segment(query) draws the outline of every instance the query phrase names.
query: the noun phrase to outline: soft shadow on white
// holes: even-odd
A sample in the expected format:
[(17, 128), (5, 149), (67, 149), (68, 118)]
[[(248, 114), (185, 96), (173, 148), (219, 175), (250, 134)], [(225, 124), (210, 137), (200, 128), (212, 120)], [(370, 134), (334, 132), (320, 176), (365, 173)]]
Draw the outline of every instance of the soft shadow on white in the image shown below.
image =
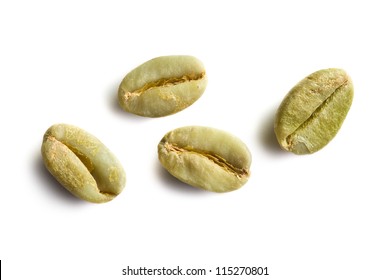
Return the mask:
[(258, 130), (258, 138), (260, 142), (261, 145), (270, 153), (278, 155), (287, 155), (288, 153), (281, 148), (277, 140), (274, 130), (274, 121), (275, 115), (277, 108), (275, 108), (275, 109), (268, 112), (263, 118)]

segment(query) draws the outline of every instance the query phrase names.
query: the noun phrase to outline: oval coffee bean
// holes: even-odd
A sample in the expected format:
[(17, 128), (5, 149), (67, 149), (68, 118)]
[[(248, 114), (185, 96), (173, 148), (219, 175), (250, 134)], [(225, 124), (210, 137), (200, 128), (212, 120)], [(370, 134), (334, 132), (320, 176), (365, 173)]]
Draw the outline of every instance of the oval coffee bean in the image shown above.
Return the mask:
[(116, 157), (109, 151), (107, 147), (94, 136), (79, 128), (71, 125), (63, 124), (57, 124), (50, 127), (44, 135), (41, 151), (44, 163), (49, 172), (69, 191), (74, 195), (84, 200), (96, 203), (100, 203), (109, 201), (116, 197), (123, 189), (125, 185), (125, 172)]
[(246, 183), (250, 174), (251, 155), (246, 145), (238, 138), (226, 132), (209, 127), (191, 126), (176, 129), (169, 132), (164, 136), (158, 145), (158, 157), (163, 167), (176, 178), (192, 186), (215, 192), (226, 192), (236, 190)]
[(353, 85), (351, 79), (344, 70), (332, 68), (318, 71), (313, 73), (298, 83), (295, 87), (291, 89), (282, 102), (276, 114), (274, 127), (277, 139), (282, 148), (297, 154), (309, 154), (318, 151), (330, 142), (338, 132), (350, 108), (353, 98)]
[(137, 115), (149, 117), (160, 117), (170, 115), (180, 111), (186, 108), (195, 102), (203, 93), (207, 84), (207, 79), (204, 67), (201, 61), (194, 57), (190, 56), (164, 56), (152, 59), (139, 66), (126, 75), (119, 86), (118, 93), (119, 103), (123, 110)]

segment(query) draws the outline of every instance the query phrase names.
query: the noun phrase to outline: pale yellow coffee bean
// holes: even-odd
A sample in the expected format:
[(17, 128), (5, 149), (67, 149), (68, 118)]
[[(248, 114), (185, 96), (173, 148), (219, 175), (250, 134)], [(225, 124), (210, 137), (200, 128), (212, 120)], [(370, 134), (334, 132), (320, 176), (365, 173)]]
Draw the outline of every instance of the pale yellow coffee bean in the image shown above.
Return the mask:
[(206, 190), (216, 192), (227, 192), (235, 190), (243, 186), (249, 180), (251, 160), (251, 155), (246, 145), (239, 139), (235, 136), (227, 132), (214, 128), (198, 126), (189, 126), (175, 129), (167, 133), (162, 139), (158, 145), (158, 157), (163, 167), (176, 178), (192, 186)]
[(94, 136), (78, 127), (66, 124), (57, 124), (50, 127), (44, 135), (41, 150), (43, 160), (46, 167), (49, 171), (57, 180), (61, 184), (74, 195), (84, 200), (96, 203), (108, 202), (120, 194), (125, 186), (126, 177), (125, 172), (117, 158), (113, 155), (105, 145)]
[(281, 147), (296, 154), (308, 154), (313, 153), (321, 149), (329, 143), (336, 135), (344, 121), (352, 103), (353, 97), (353, 85), (351, 79), (343, 69), (331, 68), (315, 72), (305, 78), (294, 87), (290, 91), (283, 100), (276, 114), (274, 127), (276, 136)]
[(119, 103), (123, 110), (138, 115), (148, 117), (160, 117), (170, 115), (178, 112), (186, 108), (198, 100), (205, 90), (207, 83), (207, 79), (205, 69), (201, 61), (192, 56), (177, 55), (179, 56), (164, 56), (155, 58), (144, 63), (133, 70), (125, 76), (120, 85), (118, 91), (118, 97)]

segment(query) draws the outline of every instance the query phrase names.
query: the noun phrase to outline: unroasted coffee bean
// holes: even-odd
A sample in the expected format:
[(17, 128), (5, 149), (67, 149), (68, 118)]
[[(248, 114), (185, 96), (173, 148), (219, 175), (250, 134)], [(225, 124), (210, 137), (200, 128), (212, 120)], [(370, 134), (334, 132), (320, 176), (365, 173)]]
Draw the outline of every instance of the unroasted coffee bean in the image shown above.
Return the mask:
[(195, 102), (203, 93), (207, 84), (207, 79), (204, 67), (201, 61), (194, 57), (190, 56), (165, 56), (152, 59), (139, 66), (126, 75), (119, 86), (118, 93), (118, 97), (119, 103), (123, 110), (137, 115), (149, 117), (160, 117), (170, 115), (180, 111), (186, 108)]
[(197, 126), (189, 126), (175, 129), (167, 133), (162, 139), (158, 145), (158, 153), (159, 159), (163, 167), (176, 178), (192, 186), (215, 192), (226, 192), (236, 190), (246, 183), (250, 175), (251, 155), (247, 147), (241, 140), (229, 133), (214, 128)]
[(44, 163), (49, 172), (69, 191), (74, 195), (84, 200), (96, 203), (100, 203), (109, 201), (116, 197), (123, 189), (125, 185), (125, 172), (116, 157), (109, 151), (107, 147), (94, 136), (79, 128), (71, 125), (63, 124), (57, 124), (50, 127), (44, 135), (41, 151)]
[(350, 108), (353, 98), (353, 87), (351, 79), (344, 70), (332, 68), (318, 71), (313, 73), (304, 79), (291, 89), (282, 102), (276, 114), (274, 128), (277, 139), (281, 147), (296, 154), (308, 154), (313, 153), (319, 150), (329, 143), (335, 136), (339, 130)]

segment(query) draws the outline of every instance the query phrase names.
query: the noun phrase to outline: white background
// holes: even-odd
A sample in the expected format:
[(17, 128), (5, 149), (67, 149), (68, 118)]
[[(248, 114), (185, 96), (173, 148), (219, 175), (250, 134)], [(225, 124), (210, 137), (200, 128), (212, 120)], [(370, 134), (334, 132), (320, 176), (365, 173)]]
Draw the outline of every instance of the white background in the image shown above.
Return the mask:
[[(390, 279), (390, 244), (389, 113), (390, 17), (386, 1), (163, 1), (68, 1), (0, 1), (0, 110), (1, 130), (0, 255), (4, 279), (171, 279), (175, 277), (122, 277), (122, 269), (127, 267), (170, 268), (203, 268), (214, 271), (206, 276), (183, 276), (176, 279)], [(355, 96), (351, 109), (339, 133), (328, 146), (313, 155), (299, 156), (281, 151), (276, 142), (273, 130), (273, 115), (288, 90), (308, 74), (330, 66), (346, 69), (354, 82)], [(205, 125), (229, 131), (244, 140), (252, 154), (251, 178), (243, 188), (232, 193), (216, 194), (195, 189), (177, 181), (163, 170), (157, 159), (157, 143), (167, 131), (185, 125)], [(127, 187), (115, 200), (102, 205), (91, 204), (74, 198), (51, 177), (42, 164), (40, 153), (41, 138), (48, 127), (59, 122), (74, 124), (92, 133), (117, 155), (127, 173)], [(172, 116), (155, 119), (137, 117), (124, 112), (117, 105), (116, 92), (121, 79), (133, 68), (154, 57), (173, 54), (194, 55), (204, 62), (210, 82), (203, 96), (189, 108)], [(217, 266), (267, 266), (270, 275), (261, 277), (215, 276)]]

